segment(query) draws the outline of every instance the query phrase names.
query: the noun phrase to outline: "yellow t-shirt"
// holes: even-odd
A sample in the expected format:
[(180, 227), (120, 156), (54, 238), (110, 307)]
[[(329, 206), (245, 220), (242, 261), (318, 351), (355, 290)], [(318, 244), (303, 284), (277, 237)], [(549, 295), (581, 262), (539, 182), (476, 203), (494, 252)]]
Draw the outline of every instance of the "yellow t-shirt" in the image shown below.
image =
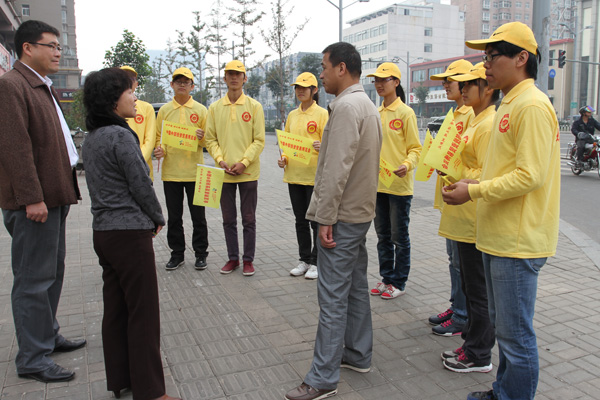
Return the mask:
[(494, 119), (488, 151), (483, 165), (480, 183), (468, 185), (469, 193), (472, 199), (482, 198), (477, 205), (477, 247), (480, 251), (497, 256), (523, 259), (549, 257), (555, 255), (558, 238), (560, 202), (560, 137), (558, 123), (554, 109), (547, 96), (536, 88), (532, 79), (526, 79), (515, 86), (503, 99)]
[[(328, 119), (328, 111), (322, 108), (315, 101), (306, 111), (302, 111), (301, 106), (290, 112), (286, 121), (285, 131), (316, 141), (321, 141), (323, 131)], [(292, 184), (307, 185), (314, 186), (314, 182), (318, 158), (318, 153), (313, 147), (311, 159), (308, 165), (296, 160), (287, 157), (287, 165), (284, 171), (283, 181)], [(282, 154), (285, 158), (285, 153)]]
[(403, 164), (407, 166), (407, 174), (403, 179), (393, 174), (393, 180), (389, 188), (384, 185), (380, 180), (378, 183), (378, 192), (402, 196), (413, 195), (414, 177), (413, 171), (417, 166), (422, 147), (420, 142), (415, 113), (411, 108), (402, 102), (398, 97), (390, 106), (386, 107), (382, 105), (379, 109), (382, 124), (383, 134), (382, 146), (380, 156), (381, 158), (392, 165), (396, 169)]
[(130, 118), (126, 120), (131, 129), (137, 134), (140, 142), (140, 146), (143, 156), (150, 168), (150, 177), (153, 178), (152, 156), (155, 144), (156, 132), (156, 121), (154, 108), (151, 104), (137, 99), (136, 106), (137, 111), (135, 118)]
[[(459, 108), (453, 112), (456, 127), (458, 132), (462, 135), (463, 131), (468, 125), (470, 120), (474, 115), (472, 108), (469, 106), (464, 105)], [(437, 179), (436, 183), (436, 187), (434, 197), (434, 208), (441, 211), (445, 205), (442, 198), (442, 194), (441, 188), (446, 185), (436, 173)]]
[(163, 181), (187, 182), (196, 180), (197, 164), (204, 164), (202, 147), (204, 144), (204, 139), (200, 141), (196, 152), (175, 148), (161, 143), (161, 132), (163, 120), (193, 126), (204, 130), (206, 125), (207, 111), (206, 106), (196, 102), (191, 96), (188, 101), (182, 105), (178, 103), (175, 99), (161, 107), (158, 113), (156, 123), (156, 140), (155, 147), (161, 145), (165, 153), (161, 167), (161, 175)]
[(247, 166), (243, 174), (234, 176), (225, 173), (224, 182), (231, 183), (253, 181), (258, 180), (260, 173), (260, 155), (264, 149), (265, 139), (265, 128), (263, 108), (259, 102), (243, 94), (233, 104), (226, 95), (209, 106), (206, 128), (206, 147), (218, 166), (221, 161), (225, 161), (230, 167), (239, 162)]
[[(493, 121), (495, 114), (495, 106), (491, 105), (478, 115), (471, 119), (466, 130), (462, 133), (462, 138), (465, 142), (465, 146), (461, 154), (463, 165), (462, 179), (471, 179), (480, 180), (481, 170), (487, 152)], [(473, 200), (460, 205), (444, 205), (439, 228), (438, 234), (443, 237), (453, 240), (465, 243), (476, 243), (476, 216), (477, 200)]]

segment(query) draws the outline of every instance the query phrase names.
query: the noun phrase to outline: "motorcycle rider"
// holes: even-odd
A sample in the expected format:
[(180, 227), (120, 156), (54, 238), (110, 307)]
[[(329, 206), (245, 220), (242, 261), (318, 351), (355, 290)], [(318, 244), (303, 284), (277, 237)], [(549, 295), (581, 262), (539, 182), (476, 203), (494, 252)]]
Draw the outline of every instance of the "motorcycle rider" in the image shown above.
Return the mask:
[(581, 117), (572, 124), (571, 132), (576, 137), (577, 161), (580, 166), (584, 159), (585, 144), (589, 144), (594, 143), (595, 140), (593, 136), (595, 129), (600, 130), (600, 122), (596, 121), (590, 114), (596, 110), (593, 107), (586, 105), (579, 110)]

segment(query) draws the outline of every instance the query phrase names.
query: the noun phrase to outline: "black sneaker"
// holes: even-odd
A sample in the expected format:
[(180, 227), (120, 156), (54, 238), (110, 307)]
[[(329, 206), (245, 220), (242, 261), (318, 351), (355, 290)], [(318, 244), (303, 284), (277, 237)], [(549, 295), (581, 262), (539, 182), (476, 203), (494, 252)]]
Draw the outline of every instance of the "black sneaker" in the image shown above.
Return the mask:
[(485, 373), (489, 372), (493, 369), (491, 362), (487, 362), (473, 361), (469, 359), (465, 353), (464, 353), (455, 358), (448, 358), (443, 361), (444, 367), (454, 372), (464, 373), (473, 372), (481, 372)]
[(165, 268), (167, 271), (171, 271), (175, 270), (184, 263), (184, 259), (180, 257), (171, 257), (169, 261), (166, 265)]
[(447, 360), (445, 359), (450, 359), (459, 357), (460, 355), (464, 353), (464, 348), (460, 347), (454, 350), (450, 350), (444, 351), (441, 355), (442, 361)]
[(494, 394), (493, 390), (490, 390), (486, 392), (472, 392), (468, 394), (467, 399), (468, 400), (496, 400), (498, 399), (496, 395)]
[(196, 257), (196, 259), (194, 268), (197, 270), (205, 270), (207, 267), (206, 257), (204, 256), (200, 256), (202, 257)]
[(464, 324), (458, 324), (453, 321), (455, 320), (449, 319), (441, 324), (432, 328), (432, 332), (437, 335), (444, 336), (450, 336), (461, 335), (462, 331), (464, 327)]
[(438, 325), (452, 318), (453, 312), (451, 309), (447, 309), (447, 310), (441, 313), (436, 315), (430, 316), (428, 320), (431, 325)]

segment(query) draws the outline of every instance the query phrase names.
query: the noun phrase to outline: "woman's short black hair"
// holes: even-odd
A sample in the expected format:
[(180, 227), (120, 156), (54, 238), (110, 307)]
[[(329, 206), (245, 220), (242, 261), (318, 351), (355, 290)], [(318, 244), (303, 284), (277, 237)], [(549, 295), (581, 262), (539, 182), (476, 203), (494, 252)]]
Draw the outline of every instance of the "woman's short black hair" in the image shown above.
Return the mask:
[[(512, 44), (505, 41), (496, 42), (488, 44), (488, 47), (508, 57), (513, 58), (522, 51), (526, 50), (518, 46)], [(529, 77), (535, 80), (537, 79), (538, 68), (538, 64), (541, 63), (541, 56), (538, 51), (536, 55), (528, 51), (529, 55), (528, 60), (526, 66), (526, 71)]]
[(83, 101), (86, 111), (86, 124), (88, 131), (91, 131), (107, 125), (118, 125), (127, 126), (125, 119), (116, 114), (114, 110), (121, 95), (127, 90), (132, 88), (132, 81), (127, 72), (119, 68), (114, 67), (104, 69), (90, 73), (85, 80), (83, 97)]

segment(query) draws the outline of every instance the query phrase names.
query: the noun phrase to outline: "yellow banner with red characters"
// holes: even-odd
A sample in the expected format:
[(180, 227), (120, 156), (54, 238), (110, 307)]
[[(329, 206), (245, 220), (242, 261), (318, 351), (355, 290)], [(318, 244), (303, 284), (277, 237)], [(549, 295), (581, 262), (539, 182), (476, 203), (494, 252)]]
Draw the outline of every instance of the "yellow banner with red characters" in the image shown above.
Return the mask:
[(424, 160), (424, 163), (444, 173), (456, 181), (461, 179), (463, 166), (461, 153), (465, 145), (461, 135), (456, 128), (452, 108), (448, 113), (441, 127), (432, 143), (430, 148)]
[(384, 159), (380, 158), (379, 175), (379, 180), (388, 188), (390, 187), (394, 179), (395, 174), (393, 172), (395, 169), (392, 164), (388, 163)]
[(198, 140), (196, 134), (197, 127), (177, 123), (163, 120), (161, 134), (161, 143), (177, 148), (194, 152), (198, 151)]
[(308, 165), (311, 159), (313, 151), (313, 139), (305, 138), (301, 136), (280, 130), (276, 130), (278, 143), (283, 153), (290, 158)]
[(425, 158), (431, 146), (433, 139), (428, 128), (426, 133), (426, 137), (423, 144), (417, 168), (415, 175), (415, 180), (420, 181), (428, 181), (434, 172), (434, 168), (432, 168), (424, 163)]
[(202, 206), (215, 208), (219, 208), (224, 178), (224, 169), (198, 164), (196, 178), (195, 191), (193, 199), (193, 204), (197, 206)]

